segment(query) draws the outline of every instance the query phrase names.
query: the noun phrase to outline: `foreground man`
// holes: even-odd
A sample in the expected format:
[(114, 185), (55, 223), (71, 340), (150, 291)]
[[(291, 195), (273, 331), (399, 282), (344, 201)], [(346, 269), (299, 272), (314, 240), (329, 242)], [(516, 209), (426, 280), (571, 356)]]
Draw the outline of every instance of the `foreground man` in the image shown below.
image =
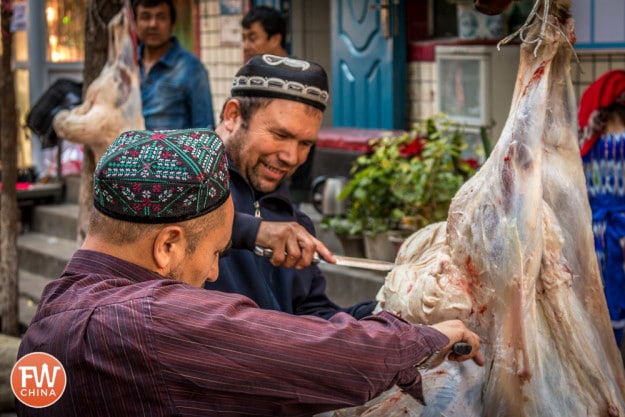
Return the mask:
[(259, 237), (272, 235), (263, 229), (281, 222), (287, 222), (314, 235), (313, 221), (300, 210), (294, 208), (289, 196), (287, 181), (306, 160), (310, 150), (316, 141), (329, 96), (327, 74), (321, 66), (312, 62), (265, 54), (255, 56), (236, 73), (230, 97), (223, 106), (220, 122), (216, 131), (225, 143), (228, 156), (233, 198), (237, 216), (235, 220), (235, 239), (243, 242), (240, 247), (253, 248), (254, 244), (272, 247), (274, 255), (271, 260), (259, 257), (249, 250), (233, 250), (220, 261), (220, 279), (214, 283), (207, 283), (205, 288), (242, 294), (252, 298), (261, 308), (272, 309), (298, 315), (313, 315), (328, 318), (343, 310), (358, 319), (370, 315), (375, 305), (375, 301), (365, 301), (344, 309), (331, 301), (325, 293), (326, 279), (317, 265), (309, 265), (316, 247), (302, 238), (288, 240), (284, 246), (276, 246), (278, 239), (261, 243)]
[[(82, 248), (75, 253), (61, 277), (47, 285), (35, 316), (23, 338), (18, 357), (37, 351), (51, 354), (61, 362), (67, 374), (67, 387), (56, 403), (44, 408), (32, 408), (17, 402), (19, 416), (209, 416), (223, 413), (230, 415), (306, 415), (364, 402), (396, 383), (418, 398), (422, 395), (420, 374), (416, 365), (432, 358), (435, 366), (447, 353), (452, 360), (472, 359), (483, 364), (478, 337), (456, 319), (431, 326), (411, 325), (386, 312), (358, 321), (345, 314), (336, 314), (330, 321), (263, 310), (246, 297), (200, 289), (205, 280), (214, 281), (218, 275), (218, 259), (229, 248), (234, 213), (222, 141), (209, 130), (184, 130), (161, 133), (134, 131), (124, 133), (111, 145), (96, 167), (94, 186), (94, 205), (88, 234)], [(474, 349), (470, 355), (459, 356), (449, 352), (453, 342), (468, 341)]]

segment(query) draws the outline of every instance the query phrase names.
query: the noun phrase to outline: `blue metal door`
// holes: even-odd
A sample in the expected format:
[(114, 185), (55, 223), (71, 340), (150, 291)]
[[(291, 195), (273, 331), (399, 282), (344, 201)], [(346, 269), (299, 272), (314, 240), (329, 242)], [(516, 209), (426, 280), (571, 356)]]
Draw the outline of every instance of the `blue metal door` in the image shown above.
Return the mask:
[(332, 36), (332, 90), (333, 126), (340, 126), (368, 128), (404, 129), (406, 124), (405, 118), (406, 100), (406, 49), (404, 0), (331, 0)]

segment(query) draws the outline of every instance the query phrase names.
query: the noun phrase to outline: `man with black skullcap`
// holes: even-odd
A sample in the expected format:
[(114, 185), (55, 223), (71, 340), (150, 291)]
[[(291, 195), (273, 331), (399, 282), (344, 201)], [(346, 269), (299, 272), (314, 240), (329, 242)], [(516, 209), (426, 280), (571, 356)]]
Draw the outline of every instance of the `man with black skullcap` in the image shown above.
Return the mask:
[[(229, 247), (234, 214), (223, 144), (211, 130), (184, 130), (163, 132), (133, 131), (122, 134), (109, 148), (96, 167), (94, 183), (94, 204), (88, 234), (81, 249), (75, 253), (61, 276), (46, 287), (34, 318), (23, 338), (17, 358), (24, 361), (27, 354), (41, 352), (51, 355), (62, 364), (67, 384), (55, 393), (55, 403), (37, 409), (17, 401), (18, 416), (123, 416), (308, 415), (336, 408), (363, 403), (396, 383), (419, 399), (422, 395), (420, 374), (416, 364), (436, 363), (448, 354), (451, 360), (473, 359), (482, 364), (478, 337), (457, 320), (430, 326), (411, 325), (384, 311), (372, 319), (356, 320), (345, 314), (326, 320), (262, 310), (244, 296), (200, 289), (204, 281), (218, 278), (218, 259)], [(33, 380), (33, 365), (15, 365), (14, 391), (29, 392), (19, 385)], [(470, 342), (474, 353), (459, 357), (449, 350), (458, 341)], [(60, 367), (48, 370), (57, 376)]]
[(215, 130), (224, 141), (230, 163), (231, 186), (237, 215), (234, 230), (237, 246), (252, 249), (256, 243), (273, 249), (273, 259), (265, 259), (255, 255), (251, 250), (234, 249), (220, 261), (220, 278), (215, 283), (206, 283), (206, 288), (243, 294), (253, 299), (262, 308), (272, 309), (299, 315), (315, 315), (328, 318), (343, 310), (357, 318), (368, 316), (375, 306), (375, 301), (366, 301), (347, 308), (338, 307), (325, 294), (326, 280), (318, 266), (310, 263), (315, 247), (307, 241), (290, 239), (283, 244), (278, 236), (263, 242), (255, 241), (257, 236), (271, 236), (271, 233), (259, 233), (259, 229), (269, 227), (271, 222), (284, 222), (304, 228), (311, 234), (315, 234), (312, 220), (302, 212), (294, 208), (289, 197), (287, 181), (299, 166), (305, 162), (309, 151), (316, 141), (325, 109), (329, 99), (327, 74), (321, 66), (313, 62), (265, 54), (255, 56), (240, 69), (234, 78), (231, 96), (223, 106), (220, 124)]

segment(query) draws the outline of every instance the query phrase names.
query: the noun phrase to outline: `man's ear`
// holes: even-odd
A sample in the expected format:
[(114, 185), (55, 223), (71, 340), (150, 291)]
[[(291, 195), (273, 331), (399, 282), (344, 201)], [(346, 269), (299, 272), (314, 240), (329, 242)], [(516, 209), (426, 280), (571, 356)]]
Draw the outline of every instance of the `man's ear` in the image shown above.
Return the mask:
[(269, 37), (268, 38), (269, 43), (271, 46), (271, 50), (275, 51), (279, 51), (283, 49), (282, 46), (282, 34), (278, 33), (276, 33)]
[(164, 275), (175, 267), (180, 260), (183, 259), (186, 252), (186, 241), (183, 230), (180, 226), (174, 225), (164, 227), (158, 233), (153, 240), (153, 257), (158, 268), (162, 271), (161, 274)]
[(230, 133), (236, 130), (241, 120), (240, 104), (238, 100), (234, 99), (229, 99), (225, 106), (223, 113), (223, 125)]

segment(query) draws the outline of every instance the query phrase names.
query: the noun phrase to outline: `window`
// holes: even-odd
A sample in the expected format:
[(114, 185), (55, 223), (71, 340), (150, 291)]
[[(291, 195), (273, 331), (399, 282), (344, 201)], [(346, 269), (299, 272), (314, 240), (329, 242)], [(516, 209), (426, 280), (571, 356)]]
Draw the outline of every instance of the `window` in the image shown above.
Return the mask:
[(46, 8), (45, 12), (48, 31), (48, 43), (47, 60), (51, 62), (67, 62), (82, 61), (84, 58), (84, 41), (85, 23), (87, 15), (87, 0), (46, 0)]
[(437, 46), (436, 51), (436, 58), (438, 69), (439, 110), (449, 115), (453, 120), (475, 126), (484, 126), (489, 124), (490, 120), (489, 114), (490, 110), (486, 92), (486, 83), (488, 79), (487, 55), (468, 52), (464, 53), (452, 47), (448, 48)]

